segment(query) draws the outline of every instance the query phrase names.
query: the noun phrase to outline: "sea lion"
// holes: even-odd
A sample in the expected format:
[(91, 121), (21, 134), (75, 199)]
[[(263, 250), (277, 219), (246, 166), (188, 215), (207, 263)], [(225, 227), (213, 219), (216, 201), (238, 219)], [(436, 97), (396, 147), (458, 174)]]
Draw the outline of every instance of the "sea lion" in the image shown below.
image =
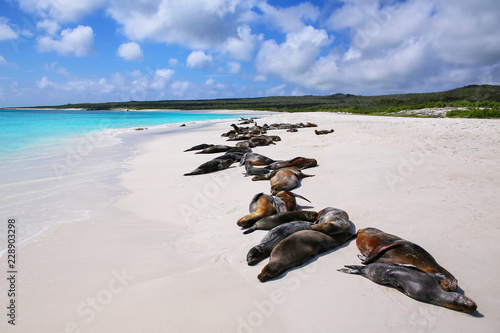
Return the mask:
[(317, 160), (313, 158), (297, 157), (294, 158), (289, 160), (283, 161), (278, 161), (270, 164), (267, 166), (271, 169), (277, 169), (293, 167), (297, 167), (301, 169), (304, 169), (317, 166)]
[(267, 176), (271, 170), (269, 168), (265, 167), (256, 167), (252, 165), (252, 162), (247, 160), (245, 163), (245, 171), (244, 175), (247, 176)]
[(195, 153), (196, 154), (209, 154), (216, 153), (225, 152), (229, 151), (232, 147), (225, 145), (214, 145), (207, 147)]
[(429, 273), (416, 267), (411, 265), (407, 265), (380, 263), (372, 263), (366, 266), (350, 265), (338, 271), (351, 274), (358, 274), (378, 284), (391, 286), (408, 296), (417, 300), (459, 311), (466, 312), (476, 311), (477, 307), (476, 303), (465, 296), (455, 292), (448, 292), (443, 290), (436, 279)]
[(196, 145), (188, 149), (184, 150), (184, 152), (192, 151), (197, 150), (201, 150), (207, 148), (212, 147), (215, 145), (213, 144), (198, 144), (200, 145)]
[(276, 213), (276, 210), (273, 204), (273, 198), (269, 195), (263, 193), (259, 193), (253, 197), (251, 202), (249, 206), (249, 210), (250, 214), (248, 214), (241, 218), (237, 221), (237, 225), (241, 227), (251, 227), (256, 222), (266, 216), (272, 215)]
[(213, 159), (215, 160), (220, 159), (224, 160), (225, 159), (231, 159), (235, 162), (239, 162), (243, 156), (243, 153), (239, 152), (227, 152), (224, 154)]
[(300, 198), (308, 202), (310, 202), (308, 199), (302, 196), (289, 191), (282, 191), (273, 196), (273, 204), (275, 207), (278, 213), (283, 212), (295, 211), (297, 208), (296, 198)]
[(281, 137), (276, 135), (264, 135), (264, 137), (265, 137), (269, 140), (274, 141), (272, 142), (277, 141), (281, 141)]
[(291, 190), (297, 187), (301, 178), (310, 177), (314, 175), (305, 174), (298, 170), (291, 168), (285, 168), (283, 169), (279, 169), (275, 175), (270, 179), (271, 185), (271, 192), (274, 196), (280, 191), (287, 190)]
[(271, 258), (269, 262), (258, 276), (258, 279), (263, 282), (275, 277), (289, 269), (300, 265), (318, 254), (340, 246), (357, 235), (345, 233), (336, 235), (332, 237), (320, 232), (312, 230), (304, 230), (296, 232), (282, 240), (271, 252)]
[(230, 147), (230, 149), (226, 152), (239, 152), (244, 153), (251, 152), (252, 150), (251, 148), (247, 147)]
[(245, 153), (242, 159), (241, 160), (240, 165), (244, 165), (246, 161), (252, 162), (251, 163), (251, 165), (257, 166), (270, 164), (277, 161), (270, 158), (260, 154), (252, 152), (248, 152), (250, 153)]
[(257, 146), (262, 146), (275, 145), (274, 141), (270, 138), (266, 136), (254, 136), (249, 139), (249, 141)]
[(252, 227), (243, 232), (247, 234), (254, 232), (256, 230), (270, 230), (273, 228), (285, 223), (297, 221), (305, 221), (312, 222), (317, 219), (318, 213), (313, 211), (292, 211), (288, 212), (278, 213), (271, 215), (267, 216), (255, 222)]
[(439, 265), (429, 252), (418, 245), (394, 235), (388, 234), (376, 228), (367, 228), (358, 230), (356, 243), (358, 248), (362, 255), (360, 258), (363, 264), (368, 264), (374, 262), (393, 264), (404, 264), (416, 266), (432, 275), (440, 284), (444, 291), (455, 291), (457, 287), (457, 281), (455, 277), (445, 269)]
[(315, 130), (315, 134), (318, 135), (322, 135), (332, 133), (335, 131), (332, 129), (330, 130)]
[(325, 233), (331, 236), (332, 235), (349, 231), (351, 225), (348, 214), (344, 211), (336, 208), (328, 207), (318, 212), (318, 218), (315, 222), (311, 229)]
[(285, 223), (274, 228), (269, 231), (259, 244), (250, 249), (247, 255), (247, 261), (248, 265), (254, 265), (270, 255), (271, 252), (277, 244), (290, 235), (298, 231), (311, 229), (310, 228), (313, 223), (305, 221), (298, 221), (292, 222)]
[(243, 140), (245, 141), (241, 141), (237, 143), (236, 142), (236, 147), (244, 147), (255, 148), (257, 145), (249, 140)]
[(184, 174), (184, 176), (196, 175), (209, 173), (221, 170), (226, 169), (233, 164), (234, 161), (231, 159), (215, 159), (204, 163), (191, 172), (189, 173)]

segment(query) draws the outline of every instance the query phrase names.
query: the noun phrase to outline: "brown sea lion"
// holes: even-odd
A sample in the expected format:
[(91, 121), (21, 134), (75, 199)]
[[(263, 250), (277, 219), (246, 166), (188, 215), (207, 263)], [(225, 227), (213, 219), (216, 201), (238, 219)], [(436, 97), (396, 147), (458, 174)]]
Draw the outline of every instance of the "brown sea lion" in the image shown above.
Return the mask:
[(304, 230), (296, 232), (282, 240), (271, 252), (271, 258), (269, 262), (258, 276), (258, 279), (262, 282), (266, 281), (279, 275), (289, 269), (300, 265), (318, 254), (340, 246), (357, 235), (345, 233), (336, 235), (332, 237), (320, 232), (312, 230)]
[(297, 221), (303, 221), (312, 222), (317, 219), (318, 213), (313, 211), (291, 211), (287, 212), (279, 213), (264, 217), (256, 222), (254, 225), (244, 232), (244, 234), (249, 234), (256, 230), (270, 230), (282, 224)]
[(209, 173), (221, 170), (226, 169), (233, 164), (233, 160), (229, 158), (230, 159), (215, 159), (204, 163), (191, 172), (189, 173), (184, 174), (184, 176), (187, 176), (203, 174)]
[(457, 281), (455, 277), (445, 269), (439, 265), (433, 257), (424, 249), (418, 245), (394, 235), (388, 234), (376, 228), (367, 228), (358, 230), (356, 243), (358, 248), (362, 255), (360, 258), (363, 264), (368, 264), (374, 262), (393, 264), (399, 264), (412, 265), (421, 269), (432, 275), (440, 284), (442, 289), (446, 291), (455, 291), (457, 287)]
[(254, 196), (249, 206), (249, 210), (250, 214), (248, 214), (241, 218), (237, 221), (237, 225), (241, 227), (250, 227), (256, 222), (266, 216), (272, 215), (276, 213), (276, 209), (273, 204), (273, 198), (269, 195), (261, 193)]
[(335, 131), (332, 129), (330, 130), (315, 130), (315, 134), (318, 135), (322, 135), (332, 133)]
[(458, 311), (467, 312), (475, 311), (478, 308), (475, 302), (463, 295), (455, 292), (444, 291), (441, 287), (438, 282), (431, 274), (412, 265), (389, 264), (383, 263), (372, 263), (366, 266), (350, 265), (338, 271), (351, 274), (358, 274), (378, 284), (392, 286), (404, 294), (417, 300), (441, 306)]
[(315, 222), (311, 229), (322, 232), (331, 236), (340, 233), (348, 232), (351, 226), (348, 215), (345, 211), (332, 207), (328, 207), (318, 212), (318, 218)]
[(299, 184), (300, 179), (313, 176), (313, 175), (304, 174), (299, 170), (291, 168), (285, 168), (283, 169), (279, 169), (275, 175), (270, 179), (271, 187), (271, 193), (274, 195), (281, 191), (291, 190), (297, 187)]
[(269, 231), (259, 244), (250, 249), (247, 255), (247, 261), (248, 265), (254, 265), (269, 256), (276, 245), (284, 239), (294, 233), (303, 230), (309, 230), (312, 225), (312, 222), (302, 221), (298, 221), (292, 222), (285, 223), (274, 228)]
[(293, 211), (297, 210), (297, 205), (296, 198), (300, 198), (308, 202), (311, 202), (307, 198), (289, 191), (279, 191), (273, 198), (273, 203), (278, 213), (282, 212), (286, 212)]
[(317, 166), (317, 160), (313, 158), (297, 157), (294, 158), (289, 160), (283, 161), (278, 161), (270, 164), (267, 166), (271, 169), (277, 169), (293, 167), (297, 167), (300, 169), (304, 169)]

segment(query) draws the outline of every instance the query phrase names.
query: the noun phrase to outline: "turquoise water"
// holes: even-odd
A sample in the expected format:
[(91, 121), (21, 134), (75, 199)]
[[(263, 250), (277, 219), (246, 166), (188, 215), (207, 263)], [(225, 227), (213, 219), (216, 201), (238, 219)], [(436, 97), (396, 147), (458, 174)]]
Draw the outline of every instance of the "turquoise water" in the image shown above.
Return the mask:
[(172, 111), (160, 112), (145, 112), (135, 111), (131, 112), (115, 111), (55, 110), (31, 110), (19, 109), (17, 110), (0, 110), (0, 154), (7, 152), (35, 146), (49, 144), (63, 137), (68, 137), (97, 130), (155, 126), (164, 124), (181, 123), (195, 121), (235, 118), (235, 115), (197, 112), (176, 112)]
[[(0, 220), (5, 222), (12, 217), (16, 219), (17, 242), (22, 242), (36, 237), (55, 224), (92, 219), (96, 213), (106, 208), (127, 192), (119, 184), (118, 176), (128, 170), (128, 160), (139, 152), (139, 144), (155, 135), (155, 130), (140, 131), (130, 130), (133, 128), (158, 126), (168, 124), (176, 124), (161, 130), (163, 136), (180, 129), (179, 124), (186, 123), (189, 130), (203, 125), (194, 125), (190, 122), (223, 119), (236, 119), (241, 115), (194, 112), (145, 112), (54, 110), (0, 110)], [(4, 253), (7, 245), (4, 230), (0, 230), (0, 256)], [(186, 149), (173, 142), (171, 149)]]

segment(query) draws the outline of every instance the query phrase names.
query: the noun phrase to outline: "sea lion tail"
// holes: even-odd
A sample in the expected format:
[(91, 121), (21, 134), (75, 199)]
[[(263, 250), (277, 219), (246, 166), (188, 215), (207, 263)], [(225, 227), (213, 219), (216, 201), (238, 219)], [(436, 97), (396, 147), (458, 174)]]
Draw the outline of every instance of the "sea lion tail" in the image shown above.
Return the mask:
[(344, 268), (339, 269), (337, 270), (344, 273), (361, 275), (361, 270), (366, 266), (356, 265), (345, 265)]
[(258, 229), (256, 226), (254, 226), (244, 231), (243, 234), (249, 234), (253, 232)]

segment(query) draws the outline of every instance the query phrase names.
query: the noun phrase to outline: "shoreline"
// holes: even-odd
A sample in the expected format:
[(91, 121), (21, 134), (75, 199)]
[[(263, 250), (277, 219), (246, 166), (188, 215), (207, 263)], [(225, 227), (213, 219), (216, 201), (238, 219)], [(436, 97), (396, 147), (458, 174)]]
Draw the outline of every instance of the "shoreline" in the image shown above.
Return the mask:
[[(334, 320), (336, 328), (347, 332), (366, 331), (367, 321), (374, 332), (383, 327), (389, 332), (399, 332), (402, 326), (410, 332), (473, 329), (492, 332), (500, 328), (500, 319), (496, 313), (500, 303), (495, 298), (499, 289), (494, 282), (500, 271), (496, 266), (484, 271), (490, 257), (500, 253), (495, 192), (498, 187), (498, 150), (500, 122), (495, 120), (390, 118), (328, 114), (274, 114), (258, 122), (317, 122), (320, 129), (334, 128), (332, 135), (314, 136), (314, 129), (300, 129), (298, 133), (270, 132), (283, 138), (273, 147), (256, 147), (254, 151), (276, 159), (304, 156), (318, 159), (319, 166), (307, 171), (316, 176), (305, 180), (294, 192), (311, 200), (311, 204), (300, 201), (301, 208), (318, 210), (328, 206), (344, 209), (358, 229), (373, 226), (415, 242), (426, 249), (458, 278), (460, 287), (476, 302), (483, 319), (415, 301), (392, 289), (377, 285), (365, 279), (336, 272), (345, 264), (359, 264), (354, 242), (325, 254), (273, 281), (261, 284), (256, 277), (265, 263), (250, 267), (245, 262), (246, 252), (266, 234), (261, 232), (243, 236), (235, 221), (248, 212), (248, 204), (255, 193), (269, 191), (269, 182), (252, 182), (237, 165), (213, 174), (185, 177), (181, 175), (213, 157), (181, 152), (198, 143), (228, 143), (219, 135), (231, 128), (225, 120), (199, 128), (159, 129), (141, 144), (141, 152), (131, 159), (131, 170), (121, 175), (119, 183), (130, 191), (89, 223), (79, 222), (57, 225), (36, 241), (20, 246), (19, 285), (23, 292), (18, 325), (26, 331), (51, 332), (77, 328), (84, 332), (106, 332), (165, 331), (278, 332), (331, 331), (331, 321), (322, 320), (325, 316)], [(5, 322), (0, 322), (0, 328), (10, 332)]]
[[(138, 153), (138, 146), (143, 142), (149, 140), (160, 133), (174, 133), (185, 130), (181, 125), (188, 127), (192, 130), (227, 121), (227, 119), (213, 119), (205, 120), (162, 124), (145, 127), (143, 131), (137, 131), (138, 127), (118, 128), (102, 128), (91, 131), (85, 134), (79, 133), (63, 138), (62, 143), (54, 143), (38, 147), (25, 147), (22, 152), (7, 152), (4, 159), (12, 163), (10, 168), (14, 174), (6, 176), (5, 180), (9, 179), (8, 183), (0, 186), (9, 192), (11, 197), (24, 196), (21, 190), (26, 187), (25, 192), (34, 192), (39, 191), (41, 195), (47, 195), (46, 190), (52, 187), (56, 188), (60, 186), (63, 176), (65, 184), (69, 175), (72, 179), (76, 174), (86, 173), (95, 167), (91, 165), (101, 155), (105, 158), (110, 158), (105, 152), (109, 152), (113, 155), (119, 152), (118, 158), (124, 159), (115, 161), (117, 166), (113, 176), (106, 175), (107, 180), (100, 186), (115, 188), (121, 173), (126, 172), (128, 161)], [(34, 221), (24, 221), (30, 223), (30, 230), (28, 234), (26, 228), (20, 231), (21, 235), (17, 236), (18, 245), (34, 240), (54, 225), (62, 223), (71, 223), (88, 220), (95, 212), (86, 213), (81, 216), (72, 212), (78, 208), (77, 204), (73, 209), (66, 211), (57, 218), (51, 217), (47, 220)], [(28, 210), (32, 215), (41, 213), (36, 209), (34, 211), (32, 206), (10, 200), (3, 200), (4, 212), (10, 217), (22, 218), (26, 220), (26, 216), (18, 216), (18, 211)], [(13, 164), (13, 158), (18, 158), (34, 149), (41, 149), (36, 156), (29, 155), (29, 160), (41, 160), (39, 164), (46, 166), (34, 169), (35, 162), (25, 165), (24, 158)], [(24, 179), (13, 172), (20, 167), (25, 168), (32, 173), (40, 173), (41, 179), (29, 177)], [(125, 187), (120, 189), (110, 202), (113, 202), (127, 193)], [(6, 249), (3, 238), (0, 242), (0, 259), (4, 256)], [(234, 122), (239, 117), (249, 113), (242, 112), (234, 114)], [(84, 164), (87, 169), (80, 170)], [(39, 228), (34, 222), (41, 223)], [(260, 113), (261, 118), (267, 116)], [(87, 191), (93, 190), (89, 187)], [(34, 198), (29, 201), (37, 200)]]

